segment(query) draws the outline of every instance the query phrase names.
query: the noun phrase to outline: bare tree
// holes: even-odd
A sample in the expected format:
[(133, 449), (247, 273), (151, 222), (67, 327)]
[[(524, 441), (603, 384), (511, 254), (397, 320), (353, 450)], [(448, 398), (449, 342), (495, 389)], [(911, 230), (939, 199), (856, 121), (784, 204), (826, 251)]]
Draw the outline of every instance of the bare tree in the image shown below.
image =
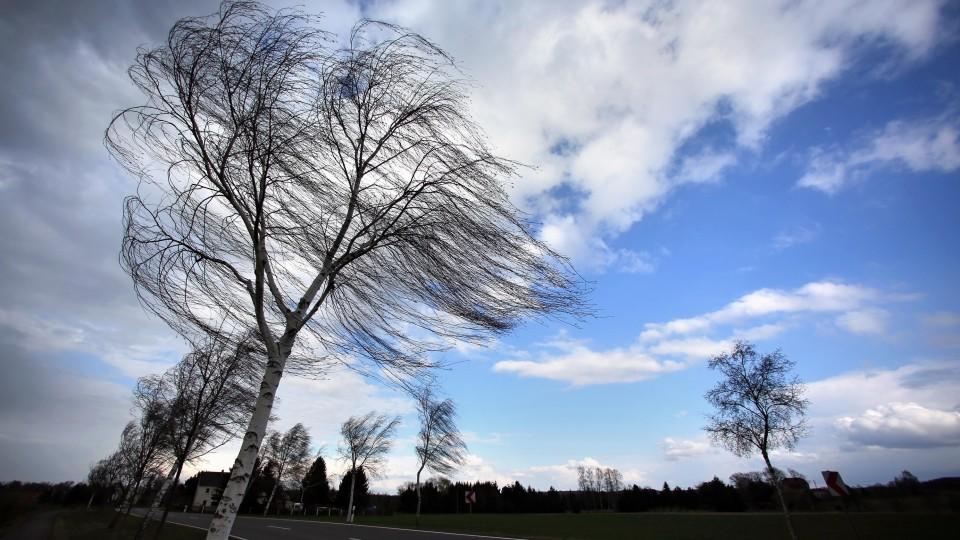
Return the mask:
[(267, 515), (277, 490), (286, 481), (295, 481), (301, 479), (311, 455), (310, 450), (311, 438), (305, 427), (301, 423), (297, 423), (282, 435), (274, 431), (267, 438), (264, 456), (275, 464), (277, 475), (277, 480), (271, 491), (264, 509), (264, 516)]
[(783, 510), (791, 539), (796, 537), (781, 486), (782, 475), (771, 463), (769, 453), (772, 449), (781, 448), (792, 449), (808, 429), (804, 417), (809, 402), (803, 397), (804, 387), (798, 378), (790, 374), (795, 364), (779, 350), (766, 354), (758, 354), (753, 345), (743, 341), (737, 341), (730, 352), (716, 356), (710, 361), (709, 368), (720, 371), (722, 378), (705, 396), (715, 410), (706, 429), (714, 441), (739, 456), (744, 457), (759, 451), (766, 465), (768, 475), (775, 488)]
[[(134, 410), (137, 415), (137, 420), (128, 423), (121, 436), (121, 441), (117, 452), (127, 483), (123, 490), (122, 503), (125, 508), (123, 514), (128, 516), (140, 493), (140, 489), (146, 479), (159, 474), (165, 463), (169, 461), (169, 437), (170, 403), (164, 398), (169, 388), (161, 376), (152, 375), (138, 379), (134, 392)], [(116, 513), (113, 517), (108, 527), (113, 528), (119, 519), (120, 513)]]
[(340, 456), (350, 464), (351, 478), (350, 493), (347, 514), (347, 522), (353, 522), (354, 518), (353, 503), (357, 472), (361, 467), (370, 478), (377, 475), (392, 444), (391, 440), (400, 422), (400, 417), (388, 417), (372, 411), (361, 417), (350, 417), (341, 426), (342, 445), (339, 449)]
[(109, 456), (100, 460), (92, 466), (88, 474), (88, 483), (91, 489), (91, 495), (86, 508), (91, 508), (96, 496), (104, 492), (109, 493), (116, 489), (118, 485), (122, 483), (123, 473), (119, 457), (117, 453), (114, 453)]
[(420, 427), (415, 450), (419, 461), (419, 466), (416, 477), (417, 508), (416, 513), (416, 524), (419, 525), (422, 498), (420, 477), (423, 471), (428, 468), (438, 474), (448, 474), (454, 471), (456, 467), (463, 463), (466, 446), (456, 425), (456, 405), (449, 399), (438, 401), (431, 386), (426, 386), (417, 397), (417, 405)]
[(139, 420), (128, 422), (120, 437), (120, 445), (117, 449), (117, 456), (120, 473), (124, 481), (120, 496), (120, 500), (122, 512), (116, 512), (107, 527), (113, 529), (122, 515), (129, 515), (140, 493), (140, 488), (144, 481), (159, 472), (167, 458), (166, 452), (166, 422), (169, 417), (161, 402), (157, 399), (159, 378), (145, 377), (140, 379), (135, 392), (137, 405), (141, 413)]
[(166, 423), (168, 445), (174, 459), (167, 475), (151, 506), (144, 517), (134, 538), (140, 538), (149, 522), (160, 508), (164, 507), (162, 516), (154, 534), (158, 538), (168, 513), (168, 508), (165, 504), (170, 489), (177, 484), (184, 465), (198, 459), (241, 434), (253, 405), (254, 389), (262, 368), (261, 355), (252, 336), (248, 333), (235, 341), (222, 334), (207, 335), (175, 366), (163, 374), (161, 388), (169, 417)]
[(501, 180), (515, 174), (515, 164), (492, 154), (469, 114), (464, 86), (447, 54), (422, 37), (388, 24), (358, 23), (344, 48), (332, 49), (328, 34), (314, 28), (314, 18), (296, 10), (272, 11), (252, 1), (225, 1), (216, 15), (178, 20), (162, 47), (139, 51), (129, 76), (146, 97), (146, 104), (120, 111), (104, 137), (111, 154), (141, 180), (144, 187), (126, 201), (122, 261), (144, 305), (185, 335), (231, 317), (239, 327), (256, 327), (268, 356), (256, 405), (207, 537), (227, 539), (260, 446), (282, 375), (291, 368), (318, 369), (298, 362), (294, 347), (324, 361), (349, 363), (403, 384), (433, 365), (425, 353), (447, 348), (456, 340), (484, 343), (491, 336), (507, 332), (527, 317), (584, 313), (582, 282), (567, 263), (533, 235), (532, 227), (508, 199)]

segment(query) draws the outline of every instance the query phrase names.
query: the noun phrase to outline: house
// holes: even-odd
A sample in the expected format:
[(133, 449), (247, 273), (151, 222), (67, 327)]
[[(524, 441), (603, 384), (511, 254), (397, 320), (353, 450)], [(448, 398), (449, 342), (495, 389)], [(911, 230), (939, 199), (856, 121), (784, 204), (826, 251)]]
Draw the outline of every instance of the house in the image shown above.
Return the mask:
[(191, 505), (191, 510), (201, 512), (212, 511), (218, 503), (230, 476), (229, 472), (220, 471), (220, 472), (203, 471), (198, 474), (198, 479), (196, 488)]

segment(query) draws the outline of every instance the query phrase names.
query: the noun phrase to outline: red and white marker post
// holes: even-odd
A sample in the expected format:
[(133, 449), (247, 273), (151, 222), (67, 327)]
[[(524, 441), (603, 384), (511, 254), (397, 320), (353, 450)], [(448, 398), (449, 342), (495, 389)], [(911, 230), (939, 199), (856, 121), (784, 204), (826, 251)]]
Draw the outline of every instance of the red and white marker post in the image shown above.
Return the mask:
[(465, 501), (469, 506), (469, 511), (472, 515), (472, 505), (476, 503), (476, 491), (472, 490), (465, 492)]
[(851, 493), (850, 489), (843, 481), (838, 471), (822, 471), (822, 475), (827, 486), (828, 492), (832, 495), (841, 498), (842, 505), (845, 514), (856, 538), (860, 538), (857, 530), (850, 516), (847, 505), (846, 499)]

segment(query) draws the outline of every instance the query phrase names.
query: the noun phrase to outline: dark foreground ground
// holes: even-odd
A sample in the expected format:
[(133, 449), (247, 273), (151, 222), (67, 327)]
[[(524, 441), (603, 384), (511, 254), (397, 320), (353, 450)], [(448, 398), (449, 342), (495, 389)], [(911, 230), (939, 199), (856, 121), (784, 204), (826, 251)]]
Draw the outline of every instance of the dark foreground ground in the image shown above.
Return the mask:
[[(364, 519), (354, 526), (335, 521), (295, 518), (240, 517), (233, 531), (238, 540), (468, 540), (472, 538), (589, 539), (707, 540), (712, 539), (774, 540), (787, 538), (782, 516), (774, 514), (739, 513), (735, 514), (691, 513), (642, 513), (624, 514), (431, 515), (422, 518), (423, 530), (409, 530), (413, 523), (412, 516), (402, 515)], [(852, 525), (844, 514), (822, 513), (796, 514), (794, 523), (800, 540), (960, 539), (960, 514), (878, 513), (851, 513)], [(20, 520), (14, 528), (0, 534), (1, 540), (118, 540), (131, 538), (137, 522), (133, 518), (123, 521), (115, 531), (108, 532), (105, 528), (111, 514), (107, 511), (64, 510), (57, 512), (41, 512)], [(190, 540), (203, 538), (210, 515), (170, 513), (171, 524), (165, 528), (162, 540)]]

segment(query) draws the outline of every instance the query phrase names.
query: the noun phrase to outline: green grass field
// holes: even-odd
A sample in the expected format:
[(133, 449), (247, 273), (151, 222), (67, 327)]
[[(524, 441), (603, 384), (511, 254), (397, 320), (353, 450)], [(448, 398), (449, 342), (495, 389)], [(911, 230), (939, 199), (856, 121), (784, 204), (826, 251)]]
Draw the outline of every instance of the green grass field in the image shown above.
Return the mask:
[[(112, 510), (100, 510), (88, 511), (84, 509), (73, 509), (60, 512), (54, 520), (52, 540), (128, 540), (133, 537), (140, 520), (133, 517), (127, 517), (121, 518), (116, 527), (111, 531), (106, 528), (113, 514)], [(160, 538), (164, 540), (202, 540), (205, 536), (205, 531), (171, 524), (165, 526)], [(147, 538), (152, 538), (153, 528), (148, 530)]]

